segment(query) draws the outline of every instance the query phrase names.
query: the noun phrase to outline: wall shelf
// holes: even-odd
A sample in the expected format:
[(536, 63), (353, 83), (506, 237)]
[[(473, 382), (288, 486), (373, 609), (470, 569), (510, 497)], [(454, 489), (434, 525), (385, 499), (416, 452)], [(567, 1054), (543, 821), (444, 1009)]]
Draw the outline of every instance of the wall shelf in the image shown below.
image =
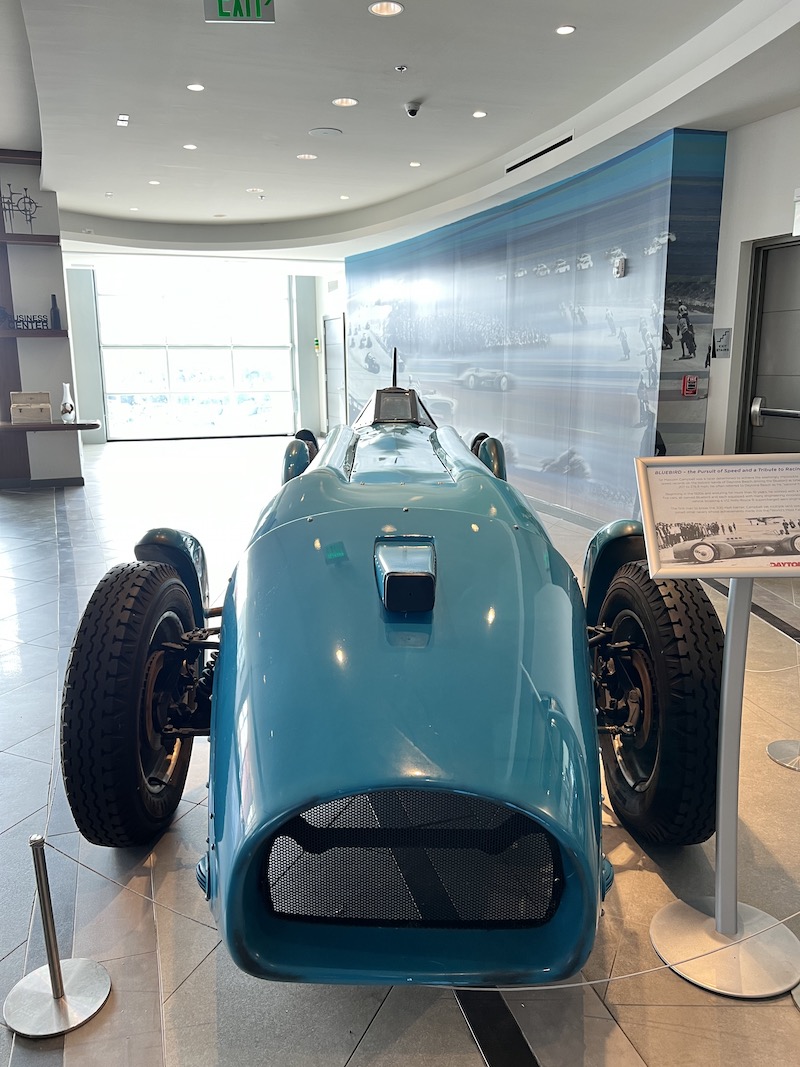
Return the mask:
[(21, 339), (65, 338), (69, 335), (66, 330), (54, 330), (50, 329), (32, 330), (18, 330), (0, 329), (0, 339), (8, 339), (12, 338)]
[(22, 245), (26, 244), (42, 246), (51, 246), (58, 247), (60, 244), (60, 236), (48, 234), (25, 234), (5, 233), (0, 235), (0, 243), (5, 245), (14, 244)]
[(75, 423), (18, 423), (0, 422), (0, 433), (57, 432), (91, 430), (100, 428), (101, 424), (99, 420), (83, 420)]

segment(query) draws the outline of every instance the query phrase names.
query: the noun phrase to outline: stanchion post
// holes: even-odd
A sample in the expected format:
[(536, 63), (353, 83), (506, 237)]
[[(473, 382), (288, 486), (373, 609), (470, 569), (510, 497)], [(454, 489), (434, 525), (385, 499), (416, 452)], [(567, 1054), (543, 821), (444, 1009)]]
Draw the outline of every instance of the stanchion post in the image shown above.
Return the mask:
[(34, 835), (28, 840), (32, 851), (48, 964), (24, 976), (9, 992), (3, 1005), (3, 1017), (7, 1026), (16, 1033), (28, 1038), (44, 1038), (62, 1035), (85, 1023), (95, 1015), (107, 1000), (111, 987), (110, 977), (102, 965), (90, 959), (74, 959), (60, 960), (44, 851), (45, 839), (40, 835)]
[(44, 938), (53, 996), (57, 1000), (64, 996), (64, 989), (58, 949), (57, 936), (53, 915), (52, 902), (44, 853), (45, 839), (39, 834), (30, 836), (29, 843), (32, 851), (36, 883), (43, 928)]

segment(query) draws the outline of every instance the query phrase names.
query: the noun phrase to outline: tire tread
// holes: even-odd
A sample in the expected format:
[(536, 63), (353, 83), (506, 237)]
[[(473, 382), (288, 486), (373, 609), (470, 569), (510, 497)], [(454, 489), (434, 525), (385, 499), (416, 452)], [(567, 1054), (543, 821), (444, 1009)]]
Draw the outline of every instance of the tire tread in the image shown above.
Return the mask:
[(135, 754), (130, 750), (131, 716), (143, 682), (137, 676), (137, 642), (148, 608), (166, 586), (176, 583), (183, 587), (175, 570), (165, 563), (133, 563), (114, 566), (102, 579), (89, 600), (72, 644), (66, 672), (61, 711), (61, 762), (66, 794), (79, 830), (92, 843), (115, 847), (137, 846), (151, 840), (170, 819), (182, 791), (188, 765), (189, 744), (175, 783), (170, 783), (161, 816), (153, 818), (137, 800), (138, 791)]

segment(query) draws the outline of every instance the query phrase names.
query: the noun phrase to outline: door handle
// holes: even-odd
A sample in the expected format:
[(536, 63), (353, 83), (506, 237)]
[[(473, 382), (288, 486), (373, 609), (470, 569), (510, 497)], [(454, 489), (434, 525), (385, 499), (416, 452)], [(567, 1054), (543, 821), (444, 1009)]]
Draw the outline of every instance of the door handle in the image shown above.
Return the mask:
[(764, 397), (753, 397), (750, 410), (750, 421), (752, 426), (757, 427), (764, 426), (764, 416), (787, 418), (791, 418), (800, 419), (800, 411), (785, 409), (778, 409), (768, 408), (764, 406), (765, 402)]

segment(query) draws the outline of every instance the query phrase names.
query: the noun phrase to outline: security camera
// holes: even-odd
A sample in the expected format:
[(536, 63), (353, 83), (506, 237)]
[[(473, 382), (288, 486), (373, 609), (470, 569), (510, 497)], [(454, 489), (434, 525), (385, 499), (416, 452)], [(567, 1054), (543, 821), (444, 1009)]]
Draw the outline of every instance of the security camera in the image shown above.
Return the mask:
[(421, 103), (416, 101), (412, 101), (405, 104), (405, 111), (409, 117), (416, 117), (421, 107)]

